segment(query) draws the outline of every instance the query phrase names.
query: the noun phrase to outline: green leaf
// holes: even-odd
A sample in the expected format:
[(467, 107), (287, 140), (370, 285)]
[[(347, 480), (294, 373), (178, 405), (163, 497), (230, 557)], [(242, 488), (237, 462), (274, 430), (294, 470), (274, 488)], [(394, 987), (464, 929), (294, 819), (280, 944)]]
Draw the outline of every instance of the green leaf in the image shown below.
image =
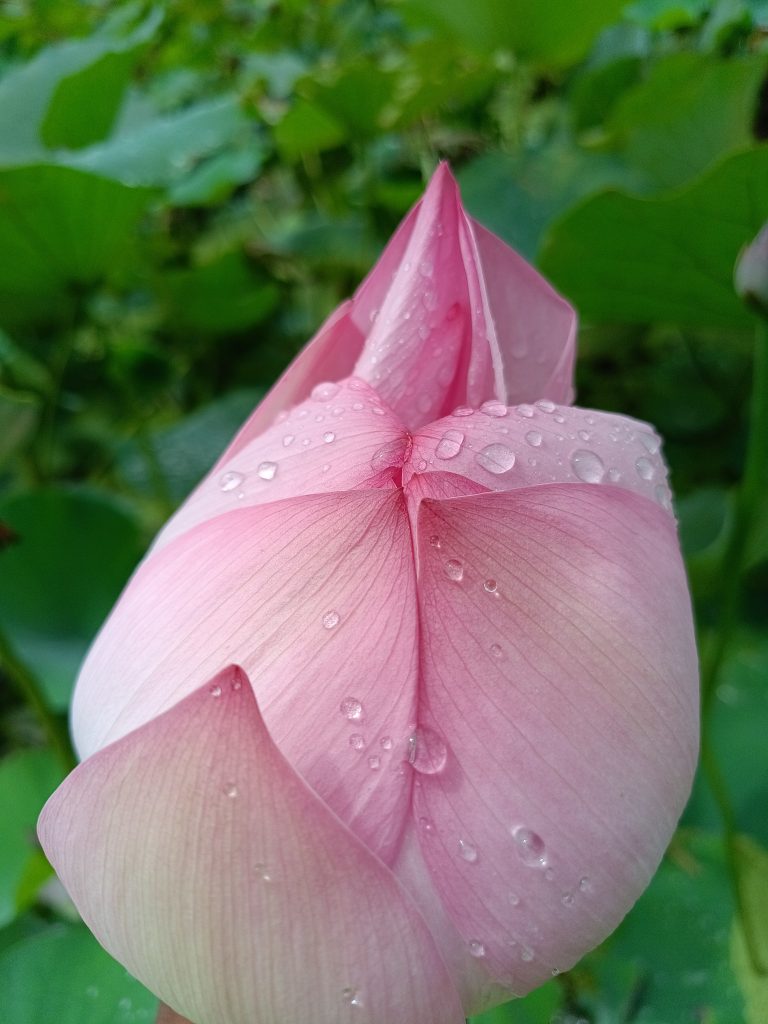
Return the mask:
[(669, 1024), (686, 1021), (706, 1021), (710, 1024), (731, 1024), (742, 1019), (743, 1000), (728, 960), (733, 905), (719, 836), (701, 835), (679, 840), (673, 856), (664, 860), (651, 884), (611, 938), (586, 959), (573, 972), (582, 1002), (600, 1024), (631, 1020), (635, 1024)]
[(9, 1024), (41, 1024), (47, 1020), (60, 1024), (152, 1024), (157, 1012), (157, 1000), (102, 949), (84, 926), (59, 925), (15, 943), (0, 956), (0, 990), (3, 994), (3, 1004)]
[[(39, 857), (35, 829), (37, 818), (46, 800), (61, 780), (61, 771), (51, 750), (19, 750), (0, 761), (0, 819), (3, 823), (3, 840), (0, 844), (0, 927), (4, 927), (15, 917), (21, 906), (29, 903), (36, 890), (21, 892), (27, 873)], [(46, 876), (38, 874), (36, 878), (39, 886)]]
[(732, 327), (750, 323), (750, 317), (732, 288), (733, 265), (741, 247), (755, 235), (768, 215), (768, 147), (760, 147), (731, 156), (684, 190), (664, 199), (644, 199), (613, 192), (600, 193), (571, 210), (552, 226), (543, 248), (540, 263), (545, 274), (573, 301), (587, 320), (621, 323), (647, 323), (655, 320), (695, 326)]
[(289, 162), (296, 162), (304, 156), (320, 152), (335, 147), (347, 139), (347, 131), (342, 123), (316, 103), (299, 98), (274, 129), (274, 137), (277, 148), (283, 158)]
[(0, 387), (0, 467), (21, 449), (34, 431), (38, 419), (39, 403), (34, 395), (18, 393)]
[(238, 139), (247, 143), (250, 123), (241, 111), (239, 103), (234, 96), (222, 96), (167, 115), (154, 117), (126, 128), (104, 142), (67, 158), (68, 165), (118, 180), (128, 185), (163, 186), (176, 182), (190, 172), (198, 161), (222, 148), (238, 144)]
[(712, 4), (712, 0), (636, 0), (626, 8), (626, 17), (648, 27), (661, 31), (668, 31), (692, 26), (700, 22)]
[(77, 669), (91, 641), (142, 553), (137, 525), (119, 501), (96, 492), (50, 487), (0, 499), (0, 517), (20, 538), (0, 555), (0, 618), (4, 633), (20, 657), (38, 675), (50, 704), (60, 710), (67, 706)]
[(172, 204), (178, 206), (200, 206), (211, 205), (223, 202), (229, 195), (233, 188), (253, 180), (261, 167), (266, 152), (264, 144), (260, 140), (254, 139), (236, 149), (228, 149), (205, 160), (178, 181), (171, 185), (169, 199)]
[[(758, 972), (753, 964), (745, 937), (744, 928), (738, 920), (733, 921), (731, 947), (731, 963), (743, 995), (745, 1004), (745, 1024), (764, 1024), (768, 1018), (768, 975)], [(763, 885), (768, 884), (768, 879), (763, 878)]]
[(24, 163), (45, 159), (47, 147), (76, 147), (91, 142), (107, 133), (117, 113), (137, 50), (150, 39), (161, 17), (159, 9), (147, 17), (134, 31), (122, 36), (106, 31), (86, 39), (68, 41), (45, 48), (30, 61), (9, 71), (0, 83), (0, 165)]
[(680, 52), (661, 59), (651, 70), (646, 79), (619, 98), (606, 128), (627, 161), (645, 175), (656, 188), (667, 188), (679, 185), (704, 170), (718, 158), (730, 151), (746, 147), (752, 141), (752, 121), (759, 91), (766, 69), (766, 59), (763, 55), (719, 60), (707, 54)]
[(469, 1018), (468, 1024), (549, 1024), (558, 1019), (557, 1014), (562, 1002), (562, 991), (556, 982), (549, 982), (524, 997), (502, 1005), (488, 1012)]
[(739, 835), (736, 841), (736, 864), (741, 902), (743, 933), (749, 948), (750, 956), (754, 969), (764, 976), (768, 977), (768, 851), (756, 841), (745, 835)]
[[(181, 502), (191, 490), (209, 470), (262, 396), (262, 392), (253, 389), (235, 391), (193, 413), (169, 427), (153, 432), (145, 440), (153, 455), (156, 467), (162, 475), (169, 497), (174, 504)], [(123, 443), (118, 454), (118, 466), (120, 474), (129, 485), (141, 491), (151, 492), (153, 485), (153, 467), (148, 464), (144, 447), (133, 441)]]
[(62, 166), (34, 165), (0, 171), (0, 250), (4, 254), (0, 266), (0, 318), (6, 325), (44, 319), (61, 310), (64, 304), (67, 286), (75, 283), (90, 284), (124, 264), (133, 247), (135, 231), (153, 195), (150, 190), (130, 187), (85, 172)]
[(211, 263), (164, 274), (159, 283), (159, 288), (165, 299), (168, 319), (173, 329), (200, 332), (223, 333), (241, 330), (259, 323), (276, 307), (278, 292), (275, 285), (256, 276), (252, 273), (245, 258), (238, 252), (232, 252)]
[(576, 4), (569, 0), (476, 0), (469, 9), (462, 0), (402, 0), (399, 6), (407, 20), (417, 26), (424, 26), (463, 42), (469, 48), (488, 54), (503, 49), (511, 50), (520, 56), (547, 65), (567, 65), (575, 62), (585, 54), (598, 32), (616, 18), (624, 5), (625, 0), (593, 0), (588, 4)]

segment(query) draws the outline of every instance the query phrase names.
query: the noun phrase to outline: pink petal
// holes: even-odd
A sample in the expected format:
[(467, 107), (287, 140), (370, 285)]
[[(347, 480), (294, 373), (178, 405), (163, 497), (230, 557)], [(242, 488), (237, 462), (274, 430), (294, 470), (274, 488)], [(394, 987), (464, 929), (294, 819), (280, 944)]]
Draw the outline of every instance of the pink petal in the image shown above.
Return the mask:
[(479, 411), (461, 410), (462, 415), (453, 415), (422, 427), (415, 436), (405, 479), (415, 470), (423, 475), (419, 483), (419, 496), (444, 497), (445, 474), (452, 474), (461, 493), (469, 493), (469, 481), (478, 489), (506, 490), (538, 484), (568, 482), (613, 485), (653, 500), (670, 512), (671, 496), (667, 483), (667, 472), (661, 454), (661, 440), (647, 424), (620, 415), (564, 406), (546, 400), (510, 408), (498, 402), (487, 402)]
[(418, 622), (411, 537), (400, 491), (392, 489), (318, 495), (236, 510), (193, 528), (150, 557), (137, 572), (88, 654), (76, 687), (72, 717), (74, 736), (84, 758), (173, 706), (227, 664), (235, 660), (249, 673), (271, 735), (291, 764), (350, 827), (384, 860), (392, 859), (408, 808), (409, 777), (402, 765), (415, 718)]
[(336, 383), (323, 382), (315, 386), (310, 397), (287, 413), (280, 414), (276, 423), (259, 436), (233, 447), (234, 454), (221, 460), (166, 525), (154, 544), (157, 549), (194, 526), (222, 513), (294, 496), (371, 487), (393, 487), (392, 472), (383, 464), (379, 452), (405, 448), (407, 439), (398, 420), (370, 386), (359, 379), (351, 378)]
[(672, 518), (655, 504), (619, 488), (557, 484), (422, 503), (418, 524), (418, 557), (422, 631), (419, 719), (429, 768), (444, 742), (446, 762), (442, 771), (420, 772), (414, 792), (414, 829), (440, 898), (471, 953), (484, 961), (495, 979), (520, 994), (543, 982), (553, 970), (567, 969), (614, 928), (648, 882), (671, 835), (690, 788), (697, 747), (697, 667), (689, 598)]
[(231, 667), (163, 715), (88, 759), (61, 785), (43, 810), (38, 828), (42, 845), (89, 927), (109, 952), (181, 1016), (200, 1024), (251, 1024), (255, 1022), (335, 1024), (363, 1018), (375, 1024), (415, 1019), (444, 1024), (463, 1022), (457, 995), (424, 921), (390, 872), (354, 837), (302, 781), (271, 740), (244, 673)]
[(191, 1024), (191, 1022), (177, 1014), (166, 1005), (161, 1003), (156, 1020), (156, 1024)]

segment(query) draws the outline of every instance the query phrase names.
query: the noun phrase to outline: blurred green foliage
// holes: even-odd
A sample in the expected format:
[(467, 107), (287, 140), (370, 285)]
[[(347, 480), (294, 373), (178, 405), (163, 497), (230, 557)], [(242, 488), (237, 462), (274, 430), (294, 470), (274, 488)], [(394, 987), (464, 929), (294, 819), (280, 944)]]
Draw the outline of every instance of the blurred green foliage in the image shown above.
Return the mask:
[[(0, 653), (4, 673), (0, 710), (0, 998), (8, 1024), (62, 1022), (125, 1024), (153, 1019), (155, 1001), (106, 956), (78, 923), (36, 845), (33, 828), (39, 807), (68, 766), (60, 732), (78, 661), (154, 531), (202, 475), (250, 409), (330, 310), (355, 287), (440, 157), (451, 160), (470, 211), (542, 268), (581, 312), (579, 404), (625, 412), (654, 422), (664, 434), (703, 645), (721, 630), (723, 557), (746, 446), (753, 326), (730, 286), (734, 259), (768, 216), (768, 3), (758, 0), (478, 0), (203, 0), (117, 4), (101, 0), (5, 0), (0, 12)], [(714, 771), (699, 778), (678, 835), (653, 885), (613, 937), (573, 970), (530, 996), (477, 1019), (478, 1024), (764, 1024), (768, 1019), (768, 746), (763, 738), (768, 714), (768, 499), (765, 518), (749, 543), (738, 618), (731, 623), (704, 726)]]

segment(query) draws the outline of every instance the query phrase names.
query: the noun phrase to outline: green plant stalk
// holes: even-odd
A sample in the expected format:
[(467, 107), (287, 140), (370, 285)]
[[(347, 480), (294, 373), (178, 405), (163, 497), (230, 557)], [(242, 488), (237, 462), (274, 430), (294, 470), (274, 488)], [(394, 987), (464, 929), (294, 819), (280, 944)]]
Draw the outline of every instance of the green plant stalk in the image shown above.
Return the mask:
[(752, 390), (744, 471), (735, 495), (733, 514), (730, 519), (721, 562), (721, 577), (722, 583), (719, 626), (703, 652), (701, 671), (702, 709), (702, 766), (723, 823), (725, 854), (737, 911), (741, 921), (752, 966), (757, 974), (768, 975), (768, 966), (760, 955), (758, 943), (753, 933), (750, 916), (745, 911), (746, 899), (741, 882), (738, 860), (736, 816), (709, 735), (707, 726), (713, 697), (724, 660), (739, 621), (742, 592), (742, 581), (750, 538), (768, 478), (768, 319), (761, 317), (756, 324)]
[(71, 745), (67, 731), (51, 709), (34, 675), (18, 657), (4, 635), (0, 631), (0, 665), (11, 682), (36, 716), (63, 770), (67, 774), (76, 766), (77, 761)]

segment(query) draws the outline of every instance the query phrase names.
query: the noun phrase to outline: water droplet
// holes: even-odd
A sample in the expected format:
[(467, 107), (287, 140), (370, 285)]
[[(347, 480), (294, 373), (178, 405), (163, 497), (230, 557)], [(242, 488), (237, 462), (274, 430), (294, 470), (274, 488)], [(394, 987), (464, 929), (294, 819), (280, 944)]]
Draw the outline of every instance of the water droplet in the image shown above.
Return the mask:
[(433, 822), (428, 818), (423, 816), (419, 818), (419, 825), (425, 832), (430, 833), (434, 833), (434, 826)]
[(582, 877), (579, 882), (579, 890), (584, 893), (588, 893), (592, 892), (592, 883), (588, 877)]
[(638, 474), (643, 480), (651, 480), (654, 474), (654, 466), (651, 460), (646, 457), (640, 456), (635, 462), (635, 467)]
[(342, 997), (345, 1003), (346, 1003), (351, 1007), (359, 1008), (363, 1006), (363, 1003), (359, 995), (358, 990), (352, 987), (346, 987), (342, 989)]
[(543, 441), (543, 437), (541, 433), (537, 431), (530, 431), (525, 434), (525, 439), (528, 444), (534, 447), (540, 447)]
[(610, 481), (614, 483), (618, 482), (621, 478), (621, 472), (614, 468), (610, 468), (608, 472), (608, 477)]
[(660, 440), (655, 436), (647, 432), (641, 432), (639, 435), (639, 440), (649, 454), (654, 455), (659, 452), (661, 444)]
[(436, 457), (445, 460), (453, 458), (458, 455), (461, 450), (465, 435), (461, 431), (455, 430), (447, 430), (443, 435), (436, 447), (435, 452)]
[(494, 443), (487, 446), (476, 455), (476, 461), (482, 468), (495, 475), (502, 474), (512, 469), (515, 463), (515, 453), (504, 444)]
[(217, 684), (210, 687), (209, 692), (214, 698), (219, 698), (222, 693), (222, 689), (220, 685)]
[(655, 491), (654, 491), (657, 502), (668, 511), (672, 511), (672, 504), (671, 495), (668, 489), (665, 485), (660, 484), (656, 486)]
[(275, 477), (278, 467), (276, 463), (268, 461), (265, 461), (260, 464), (257, 470), (257, 474), (261, 479), (269, 481)]
[(578, 430), (578, 436), (581, 440), (586, 442), (590, 440), (591, 436), (589, 432), (585, 430)]
[(550, 400), (543, 399), (536, 402), (535, 404), (538, 409), (547, 413), (553, 413), (556, 407), (555, 403)]
[(478, 853), (476, 848), (471, 844), (465, 840), (459, 839), (458, 844), (459, 855), (466, 861), (469, 863), (475, 863), (478, 859)]
[(391, 736), (385, 736), (380, 739), (380, 744), (383, 749), (388, 750), (392, 749), (393, 743)]
[(521, 958), (524, 962), (532, 962), (534, 958), (534, 950), (527, 946), (522, 946), (520, 954)]
[(584, 449), (579, 449), (573, 453), (570, 460), (573, 471), (579, 480), (589, 483), (599, 483), (604, 479), (605, 469), (602, 459), (594, 452)]
[(509, 892), (508, 895), (508, 902), (513, 906), (518, 906), (520, 903), (520, 896), (513, 892)]
[(573, 906), (575, 899), (573, 893), (564, 893), (561, 897), (561, 902), (566, 906)]
[(458, 560), (454, 559), (450, 559), (446, 561), (444, 568), (445, 573), (450, 579), (458, 582), (462, 580), (464, 575), (464, 569), (463, 564)]
[(427, 727), (418, 727), (409, 738), (408, 745), (408, 759), (414, 770), (420, 773), (429, 775), (439, 773), (445, 766), (447, 759), (447, 747), (441, 736), (433, 730)]
[(550, 881), (554, 878), (554, 873), (553, 869), (549, 868), (547, 868), (544, 873), (546, 879)]
[(373, 770), (378, 770), (381, 764), (381, 760), (379, 756), (373, 755), (368, 758), (368, 763), (369, 767)]
[(228, 471), (222, 475), (219, 482), (219, 486), (222, 491), (227, 492), (234, 490), (242, 484), (245, 478), (243, 474), (235, 471)]
[(553, 977), (556, 977), (561, 973), (559, 969), (555, 967), (553, 967), (550, 972)]
[(373, 405), (371, 408), (372, 413), (376, 415), (381, 416), (385, 415), (385, 410), (380, 406)]
[(438, 535), (431, 535), (429, 539), (430, 545), (435, 548), (439, 549), (441, 547), (441, 543), (440, 539)]
[(485, 956), (485, 945), (480, 941), (475, 939), (468, 942), (468, 948), (471, 956), (477, 958), (481, 958)]
[(295, 439), (295, 435), (291, 434), (286, 434), (283, 438), (282, 442), (284, 447), (287, 447), (291, 445)]
[(341, 702), (340, 709), (342, 714), (350, 721), (357, 721), (361, 720), (363, 713), (363, 708), (362, 704), (358, 699), (351, 697), (347, 697)]
[(465, 417), (473, 415), (474, 411), (472, 408), (465, 406), (460, 406), (453, 410), (452, 416)]
[(324, 382), (317, 385), (312, 389), (311, 398), (317, 401), (327, 401), (333, 398), (338, 393), (340, 389), (338, 384), (331, 382)]
[(340, 618), (339, 614), (335, 611), (329, 611), (323, 616), (322, 621), (323, 627), (328, 630), (335, 628), (339, 624)]
[(479, 411), (488, 416), (498, 418), (505, 417), (507, 414), (507, 407), (502, 403), (496, 400), (490, 400), (482, 403)]
[(518, 855), (527, 866), (545, 868), (548, 862), (544, 841), (538, 834), (523, 826), (517, 826), (511, 829), (512, 837), (516, 844)]
[(267, 882), (271, 882), (271, 876), (268, 868), (266, 864), (262, 862), (257, 862), (255, 865), (255, 869), (257, 873), (260, 877), (262, 881)]
[(355, 411), (362, 411), (364, 408), (364, 404), (358, 401), (353, 403), (352, 408)]
[(336, 436), (334, 432), (328, 431), (323, 434), (323, 441), (328, 444), (333, 442)]
[(232, 783), (228, 783), (225, 787), (225, 793), (227, 797), (231, 798), (235, 798), (238, 794), (238, 790), (236, 784)]
[(349, 743), (352, 748), (356, 750), (362, 750), (365, 745), (365, 741), (363, 736), (359, 734), (352, 734), (349, 739)]
[(434, 268), (433, 260), (425, 258), (419, 264), (419, 270), (422, 275), (426, 277), (430, 277), (432, 275)]
[(486, 592), (491, 593), (496, 593), (498, 585), (496, 580), (491, 578), (484, 581), (483, 587)]
[(503, 655), (503, 650), (501, 646), (497, 643), (492, 643), (489, 648), (492, 655), (496, 658), (501, 658)]
[(516, 407), (516, 412), (520, 415), (526, 418), (531, 418), (535, 415), (535, 411), (534, 407), (528, 404), (522, 404)]

